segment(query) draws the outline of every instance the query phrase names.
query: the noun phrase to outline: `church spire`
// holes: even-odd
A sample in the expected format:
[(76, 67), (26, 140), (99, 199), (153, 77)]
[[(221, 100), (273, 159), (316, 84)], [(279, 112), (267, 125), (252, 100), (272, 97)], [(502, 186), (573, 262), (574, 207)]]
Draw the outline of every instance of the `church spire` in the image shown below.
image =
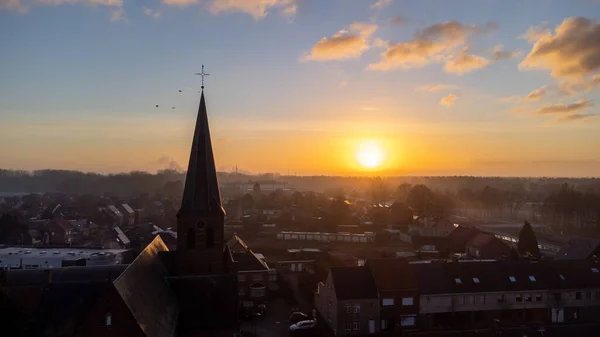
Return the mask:
[[(204, 94), (203, 89), (202, 91), (189, 161), (182, 202), (178, 215), (193, 214), (203, 216), (207, 216), (210, 214), (224, 214), (219, 190), (210, 134)], [(199, 75), (206, 76), (203, 69)]]

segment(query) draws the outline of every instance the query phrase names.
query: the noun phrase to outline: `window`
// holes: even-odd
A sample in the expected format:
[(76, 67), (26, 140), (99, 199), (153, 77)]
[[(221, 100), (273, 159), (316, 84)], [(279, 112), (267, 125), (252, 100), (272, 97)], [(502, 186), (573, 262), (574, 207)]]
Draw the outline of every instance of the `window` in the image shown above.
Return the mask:
[(110, 326), (112, 325), (112, 315), (109, 311), (109, 313), (106, 313), (105, 318), (105, 326), (109, 327)]
[(405, 317), (401, 317), (401, 326), (414, 326), (415, 324), (415, 316), (403, 316)]
[(530, 281), (535, 282), (536, 280), (535, 276), (529, 276)]
[(485, 296), (483, 295), (477, 295), (475, 298), (476, 305), (477, 304), (485, 304)]
[(532, 302), (532, 296), (528, 294), (528, 295), (525, 296), (525, 302)]
[(592, 293), (590, 292), (586, 292), (586, 300), (591, 300), (592, 298)]
[(277, 280), (277, 276), (276, 274), (272, 274), (270, 275), (269, 276), (269, 282), (276, 282)]
[(497, 299), (498, 304), (499, 303), (503, 303), (504, 301), (504, 295), (499, 295)]
[(403, 297), (402, 300), (402, 306), (412, 306), (414, 301), (412, 297)]
[(536, 294), (535, 298), (536, 302), (540, 302), (544, 299), (543, 298), (542, 294)]
[(473, 304), (474, 302), (474, 296), (472, 295), (468, 295), (465, 300), (465, 304)]
[(394, 298), (384, 298), (382, 301), (382, 306), (394, 306)]
[(353, 330), (358, 331), (360, 328), (360, 323), (356, 322), (354, 322), (353, 325)]
[(516, 295), (516, 302), (522, 302), (522, 296), (520, 295)]
[(515, 281), (516, 283), (516, 278), (513, 276), (509, 276), (509, 280), (514, 283)]
[(351, 313), (352, 311), (351, 305), (345, 305), (346, 314), (347, 313)]
[(479, 278), (475, 277), (474, 276), (473, 281), (475, 284), (479, 284), (480, 282)]
[(238, 281), (244, 282), (246, 279), (246, 275), (244, 274), (238, 274)]
[(554, 293), (554, 300), (557, 302), (561, 301), (561, 293)]
[(383, 319), (382, 318), (380, 325), (380, 329), (382, 330), (386, 330), (388, 327), (387, 320)]
[(600, 292), (598, 291), (596, 292), (595, 293), (595, 298), (596, 300), (600, 300)]
[(462, 282), (460, 278), (455, 278), (455, 283), (458, 284), (462, 284)]
[(575, 295), (576, 300), (581, 300), (582, 296), (582, 293), (580, 292), (576, 292)]
[(598, 273), (599, 271), (599, 269), (597, 268), (591, 268), (591, 271), (595, 273)]
[(188, 250), (191, 250), (195, 249), (196, 243), (195, 233), (194, 229), (190, 228), (187, 231), (186, 239), (187, 247)]
[(458, 296), (457, 299), (457, 303), (460, 305), (464, 305), (465, 303), (465, 297), (463, 296)]
[(354, 308), (354, 313), (360, 313), (360, 305), (355, 305)]
[(263, 275), (259, 273), (254, 273), (256, 274), (252, 274), (252, 280), (255, 281), (262, 281), (263, 279)]
[(262, 288), (251, 288), (251, 297), (264, 297), (266, 294), (266, 288), (264, 287), (260, 287)]
[(350, 322), (346, 322), (345, 325), (345, 330), (350, 331), (352, 328), (352, 323)]
[(565, 279), (564, 275), (560, 274), (559, 275), (560, 279), (564, 281)]
[(212, 228), (208, 228), (206, 231), (206, 248), (214, 248), (214, 232)]

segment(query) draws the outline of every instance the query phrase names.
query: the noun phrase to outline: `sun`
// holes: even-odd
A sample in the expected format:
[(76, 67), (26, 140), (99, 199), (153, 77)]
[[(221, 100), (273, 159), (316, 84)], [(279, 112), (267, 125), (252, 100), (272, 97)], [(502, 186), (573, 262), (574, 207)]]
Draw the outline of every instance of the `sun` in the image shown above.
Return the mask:
[(372, 169), (380, 166), (383, 162), (385, 158), (385, 153), (382, 148), (380, 144), (376, 141), (362, 141), (358, 146), (356, 154), (356, 159), (361, 166), (368, 169)]

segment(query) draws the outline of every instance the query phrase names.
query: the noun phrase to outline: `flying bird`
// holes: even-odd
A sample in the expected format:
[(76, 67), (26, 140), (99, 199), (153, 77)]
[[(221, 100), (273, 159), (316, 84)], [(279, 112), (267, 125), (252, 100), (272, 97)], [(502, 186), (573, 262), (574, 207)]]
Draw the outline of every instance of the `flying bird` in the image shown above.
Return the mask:
[(172, 109), (176, 109), (176, 107), (172, 107)]
[(181, 90), (177, 90), (181, 93), (183, 91)]
[(156, 105), (156, 108), (160, 107), (158, 106), (160, 105)]

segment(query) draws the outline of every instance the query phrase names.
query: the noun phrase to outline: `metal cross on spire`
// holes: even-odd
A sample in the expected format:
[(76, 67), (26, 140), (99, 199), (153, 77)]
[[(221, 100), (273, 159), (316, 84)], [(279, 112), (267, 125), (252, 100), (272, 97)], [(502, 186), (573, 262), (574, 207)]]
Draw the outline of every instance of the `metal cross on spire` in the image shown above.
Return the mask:
[(205, 76), (209, 76), (210, 74), (204, 72), (204, 65), (202, 65), (202, 72), (200, 73), (195, 73), (195, 75), (198, 75), (202, 77), (202, 84), (201, 89), (204, 89), (204, 78)]

